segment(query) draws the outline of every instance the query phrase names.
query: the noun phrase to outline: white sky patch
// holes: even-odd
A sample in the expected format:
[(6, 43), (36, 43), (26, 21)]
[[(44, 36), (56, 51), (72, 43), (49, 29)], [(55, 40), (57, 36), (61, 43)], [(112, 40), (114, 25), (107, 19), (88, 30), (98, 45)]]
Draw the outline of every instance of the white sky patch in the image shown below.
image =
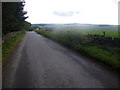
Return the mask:
[(25, 10), (26, 11), (29, 13), (27, 15), (30, 17), (26, 20), (32, 23), (76, 23), (93, 24), (110, 24), (117, 25), (118, 23), (118, 1), (120, 0), (24, 0), (26, 1)]

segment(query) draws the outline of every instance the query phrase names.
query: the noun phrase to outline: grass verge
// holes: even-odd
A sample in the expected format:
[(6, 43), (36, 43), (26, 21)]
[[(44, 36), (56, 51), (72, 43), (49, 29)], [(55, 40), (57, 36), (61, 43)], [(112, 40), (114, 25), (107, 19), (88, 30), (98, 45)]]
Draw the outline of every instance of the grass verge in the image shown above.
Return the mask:
[(107, 46), (103, 46), (95, 44), (92, 43), (92, 40), (84, 35), (74, 31), (60, 31), (56, 33), (51, 32), (53, 31), (48, 31), (38, 30), (36, 32), (42, 35), (52, 39), (72, 49), (80, 53), (82, 53), (91, 57), (95, 59), (96, 59), (96, 60), (109, 65), (112, 67), (110, 68), (119, 69), (120, 69), (120, 61), (117, 60), (119, 60), (118, 57), (120, 48), (113, 47)]
[(17, 34), (13, 36), (9, 36), (9, 38), (5, 39), (3, 44), (2, 47), (2, 65), (4, 65), (7, 61), (7, 59), (10, 54), (17, 44), (22, 38), (25, 34), (25, 32), (20, 32), (22, 33), (15, 33)]

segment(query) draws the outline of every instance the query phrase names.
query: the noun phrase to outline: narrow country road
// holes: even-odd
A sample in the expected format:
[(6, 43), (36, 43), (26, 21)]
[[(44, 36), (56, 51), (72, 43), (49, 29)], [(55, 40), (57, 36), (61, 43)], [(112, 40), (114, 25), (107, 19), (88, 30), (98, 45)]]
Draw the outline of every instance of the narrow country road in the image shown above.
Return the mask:
[(82, 56), (78, 55), (72, 51), (69, 50), (55, 42), (44, 37), (34, 32), (27, 32), (27, 33), (23, 39), (17, 47), (17, 49), (15, 49), (13, 54), (6, 66), (3, 70), (3, 88), (117, 88), (118, 86), (118, 76), (115, 74), (106, 70), (105, 70), (98, 65), (97, 65), (86, 58)]

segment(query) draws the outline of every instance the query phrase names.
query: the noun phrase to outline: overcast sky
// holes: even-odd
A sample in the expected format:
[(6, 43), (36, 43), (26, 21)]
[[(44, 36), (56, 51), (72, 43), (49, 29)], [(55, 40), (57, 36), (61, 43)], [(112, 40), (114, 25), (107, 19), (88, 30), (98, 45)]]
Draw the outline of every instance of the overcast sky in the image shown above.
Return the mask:
[(26, 20), (32, 23), (73, 23), (90, 24), (110, 24), (117, 25), (118, 23), (118, 1), (120, 1), (120, 0), (25, 0), (26, 4), (24, 10), (28, 12), (27, 16), (29, 16), (30, 17)]

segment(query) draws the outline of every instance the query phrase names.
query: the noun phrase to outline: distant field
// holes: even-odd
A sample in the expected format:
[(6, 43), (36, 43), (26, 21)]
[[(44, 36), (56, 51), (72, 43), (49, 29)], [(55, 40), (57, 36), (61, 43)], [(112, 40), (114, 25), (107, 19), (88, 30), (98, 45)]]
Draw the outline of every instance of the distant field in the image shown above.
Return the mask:
[(120, 37), (118, 34), (118, 31), (110, 30), (79, 30), (80, 33), (85, 34), (94, 34), (103, 35), (103, 32), (105, 32), (105, 36), (117, 38)]
[(70, 31), (68, 30), (72, 31), (70, 30), (74, 31), (78, 31), (83, 34), (94, 34), (103, 35), (103, 32), (105, 32), (105, 36), (118, 38), (119, 36), (120, 38), (120, 35), (118, 33), (118, 26), (116, 25), (100, 26), (98, 25), (83, 25), (80, 24), (76, 25), (48, 25), (44, 26), (44, 29), (56, 31), (64, 30), (67, 31), (65, 30)]

